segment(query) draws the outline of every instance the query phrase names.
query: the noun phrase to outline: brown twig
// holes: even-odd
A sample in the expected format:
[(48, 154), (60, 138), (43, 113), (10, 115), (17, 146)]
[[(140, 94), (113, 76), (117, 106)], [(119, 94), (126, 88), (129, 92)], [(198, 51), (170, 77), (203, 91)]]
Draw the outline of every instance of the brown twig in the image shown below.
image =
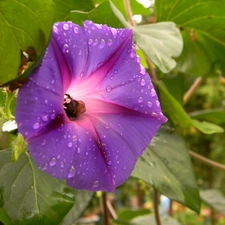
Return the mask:
[(161, 223), (159, 211), (159, 206), (158, 208), (159, 204), (159, 193), (155, 188), (154, 190), (154, 212), (156, 223), (158, 225), (162, 225)]
[(196, 159), (201, 161), (206, 164), (217, 168), (223, 170), (225, 170), (225, 165), (219, 163), (209, 159), (198, 154), (190, 150), (189, 153), (192, 157)]
[(184, 96), (183, 100), (184, 104), (186, 104), (195, 92), (197, 89), (202, 83), (204, 79), (202, 78), (204, 77), (201, 77), (197, 78), (190, 88), (186, 93)]
[(103, 225), (109, 225), (108, 211), (107, 204), (107, 194), (106, 192), (102, 192), (102, 199), (103, 213)]
[(136, 26), (136, 24), (134, 20), (133, 19), (133, 15), (132, 10), (130, 4), (130, 0), (124, 0), (124, 3), (128, 17), (129, 20), (132, 26)]

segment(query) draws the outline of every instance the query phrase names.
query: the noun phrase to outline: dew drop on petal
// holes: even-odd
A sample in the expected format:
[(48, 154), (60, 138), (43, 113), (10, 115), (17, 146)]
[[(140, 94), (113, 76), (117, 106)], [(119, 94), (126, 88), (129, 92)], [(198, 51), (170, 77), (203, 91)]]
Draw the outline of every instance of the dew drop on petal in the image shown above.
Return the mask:
[(143, 99), (144, 98), (140, 97), (138, 99), (138, 103), (142, 103)]
[(112, 39), (108, 39), (108, 43), (107, 41), (108, 46), (111, 46), (113, 42)]
[(112, 88), (109, 84), (107, 87), (106, 85), (106, 90), (107, 92), (111, 92), (112, 90)]
[(151, 92), (151, 96), (154, 97), (156, 96), (156, 92), (152, 87)]
[(64, 30), (68, 30), (69, 28), (69, 26), (66, 22), (64, 25), (63, 23), (63, 28)]
[(45, 115), (41, 117), (43, 121), (48, 121), (48, 115)]
[(147, 103), (149, 108), (153, 107), (152, 106), (152, 102), (148, 101), (148, 103)]
[(102, 29), (102, 26), (99, 24), (95, 24), (98, 29)]
[(146, 72), (144, 67), (141, 65), (140, 66), (140, 73), (143, 75), (145, 75)]
[(71, 166), (70, 170), (67, 177), (70, 178), (74, 177), (75, 175), (75, 170), (74, 166)]
[(47, 167), (47, 164), (44, 164), (41, 168), (43, 171), (47, 169), (48, 165)]
[(139, 106), (137, 105), (136, 105), (132, 108), (136, 111), (140, 110), (139, 109)]
[(38, 129), (40, 126), (41, 125), (37, 122), (33, 124), (33, 129)]
[(95, 39), (93, 43), (93, 46), (96, 46), (98, 43), (98, 39)]
[(117, 30), (115, 28), (111, 28), (111, 32), (112, 32), (114, 38), (118, 37), (117, 36)]
[(99, 181), (95, 180), (97, 181), (94, 181), (92, 186), (94, 187), (92, 188), (97, 188), (99, 185)]
[(75, 34), (79, 33), (79, 30), (77, 26), (75, 26), (74, 29), (74, 33), (77, 33)]
[(160, 103), (157, 99), (156, 101), (156, 106), (159, 107), (160, 107)]
[(52, 158), (49, 164), (51, 167), (55, 165), (56, 165), (56, 158)]
[(64, 168), (64, 162), (61, 161), (60, 166), (62, 168)]
[(93, 39), (89, 39), (88, 42), (89, 46), (90, 45), (93, 43)]
[(58, 34), (58, 30), (57, 26), (54, 25), (53, 27), (53, 31), (57, 34)]
[(81, 150), (78, 146), (77, 151), (78, 155), (81, 151)]
[(111, 161), (108, 161), (108, 165), (111, 165)]
[(134, 49), (131, 49), (130, 53), (130, 57), (133, 58), (136, 56), (136, 53)]
[(141, 86), (145, 86), (146, 82), (145, 79), (141, 79)]
[(99, 49), (100, 47), (101, 49), (104, 48), (105, 44), (105, 40), (103, 39), (102, 38), (99, 45)]
[(69, 148), (71, 148), (73, 144), (71, 143), (73, 142), (69, 142), (68, 145)]
[(66, 53), (70, 52), (69, 51), (69, 47), (68, 44), (64, 44), (63, 48), (63, 52)]
[(47, 98), (44, 102), (46, 105), (48, 102)]

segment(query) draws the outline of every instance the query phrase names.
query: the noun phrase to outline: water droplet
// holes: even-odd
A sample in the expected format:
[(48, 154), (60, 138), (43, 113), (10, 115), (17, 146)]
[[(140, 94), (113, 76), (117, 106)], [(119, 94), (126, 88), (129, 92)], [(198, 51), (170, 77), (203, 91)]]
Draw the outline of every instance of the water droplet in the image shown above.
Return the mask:
[(105, 44), (105, 40), (103, 39), (102, 38), (99, 45), (99, 49), (100, 47), (101, 49), (104, 48)]
[(145, 86), (146, 82), (145, 79), (141, 79), (141, 86)]
[(52, 158), (49, 164), (51, 167), (55, 165), (56, 165), (56, 158)]
[(159, 107), (160, 107), (160, 103), (157, 99), (156, 101), (156, 106)]
[(119, 161), (115, 161), (117, 162), (118, 165), (119, 163)]
[(92, 186), (94, 187), (92, 188), (97, 188), (99, 185), (99, 181), (95, 180), (97, 181), (94, 181)]
[(93, 43), (93, 39), (89, 39), (88, 42), (89, 46), (90, 45)]
[(132, 108), (136, 111), (140, 110), (139, 109), (139, 106), (137, 105), (136, 105)]
[(140, 66), (140, 73), (143, 75), (145, 75), (146, 72), (144, 67), (141, 65)]
[(58, 34), (58, 30), (57, 26), (54, 25), (53, 27), (53, 31), (57, 34)]
[(95, 24), (98, 29), (102, 29), (102, 26), (99, 24)]
[(147, 103), (149, 108), (153, 107), (152, 106), (152, 102), (148, 101), (148, 103)]
[(48, 115), (45, 115), (41, 117), (43, 121), (48, 121)]
[(81, 55), (82, 54), (82, 50), (79, 50), (78, 54)]
[(114, 70), (113, 74), (114, 73), (115, 75), (118, 71), (119, 70)]
[(33, 124), (33, 129), (38, 129), (40, 126), (41, 125), (37, 122)]
[(111, 161), (108, 161), (108, 165), (111, 165)]
[(150, 114), (154, 117), (158, 117), (158, 115), (154, 112), (153, 112)]
[(112, 90), (112, 88), (109, 84), (107, 87), (106, 85), (106, 90), (107, 92), (111, 92)]
[(111, 76), (110, 79), (112, 80), (114, 77), (115, 76)]
[(47, 164), (44, 164), (41, 168), (43, 171), (47, 169), (48, 165), (47, 167)]
[(75, 34), (79, 33), (79, 30), (77, 26), (74, 26), (74, 33), (77, 33)]
[(74, 166), (71, 166), (70, 170), (67, 177), (70, 178), (74, 177), (75, 175), (75, 170)]
[(62, 168), (64, 168), (64, 162), (61, 161), (60, 166)]
[(51, 114), (51, 116), (50, 116), (53, 121), (55, 118), (55, 114), (53, 114), (55, 113)]
[(131, 49), (130, 53), (130, 57), (133, 58), (136, 56), (136, 53), (134, 49)]
[(118, 37), (117, 36), (117, 29), (113, 28), (111, 28), (111, 32), (112, 32), (114, 38)]
[(152, 93), (150, 93), (152, 97), (155, 97), (156, 96), (156, 92), (152, 87), (151, 92)]
[(60, 159), (61, 156), (59, 155), (58, 154), (57, 159)]
[(138, 103), (142, 103), (143, 99), (144, 98), (140, 97), (138, 99)]
[(68, 44), (64, 44), (63, 48), (63, 52), (66, 53), (70, 52), (69, 51), (69, 47)]
[(54, 84), (55, 82), (54, 78), (53, 80), (52, 78), (51, 84)]
[(68, 145), (69, 149), (70, 148), (73, 146), (72, 142), (69, 142)]
[(108, 39), (108, 43), (107, 41), (108, 46), (111, 46), (113, 42), (112, 39)]
[(81, 151), (81, 150), (78, 146), (77, 151), (78, 155)]
[(64, 30), (68, 30), (69, 28), (69, 26), (66, 22), (64, 25), (63, 23), (63, 28)]
[(123, 169), (126, 170), (126, 166), (125, 165)]
[(139, 56), (136, 57), (136, 61), (139, 65), (140, 64), (140, 60), (141, 61)]
[(95, 39), (93, 43), (93, 46), (96, 46), (98, 43), (98, 39)]
[(47, 98), (44, 102), (46, 105), (48, 102)]

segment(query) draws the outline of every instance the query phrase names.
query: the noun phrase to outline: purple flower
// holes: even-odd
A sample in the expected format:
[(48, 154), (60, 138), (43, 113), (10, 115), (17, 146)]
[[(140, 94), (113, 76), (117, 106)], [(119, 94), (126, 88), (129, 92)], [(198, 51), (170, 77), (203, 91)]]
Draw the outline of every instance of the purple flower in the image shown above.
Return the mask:
[(144, 151), (162, 123), (166, 120), (161, 111), (159, 102), (155, 91), (148, 74), (140, 64), (140, 59), (136, 54), (132, 39), (132, 29), (116, 29), (86, 21), (83, 28), (70, 22), (62, 22), (54, 24), (52, 37), (44, 57), (38, 68), (33, 72), (28, 81), (19, 91), (16, 112), (16, 117), (19, 131), (25, 138), (28, 143), (29, 151), (39, 168), (57, 178), (66, 179), (69, 186), (78, 189), (87, 189), (93, 191), (99, 190), (112, 192), (118, 186), (125, 182), (131, 173), (138, 158)]

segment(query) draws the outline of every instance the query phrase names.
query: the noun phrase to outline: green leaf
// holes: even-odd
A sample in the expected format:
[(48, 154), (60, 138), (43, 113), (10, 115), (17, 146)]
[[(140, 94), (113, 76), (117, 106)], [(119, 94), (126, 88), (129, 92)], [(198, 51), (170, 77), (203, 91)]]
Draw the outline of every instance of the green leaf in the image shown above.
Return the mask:
[(27, 224), (58, 225), (73, 206), (75, 202), (75, 195), (76, 191), (71, 189), (61, 181), (52, 177), (38, 169), (27, 153), (23, 153), (18, 160), (14, 163), (11, 162), (11, 158), (12, 150), (0, 150), (0, 199), (2, 199), (0, 208), (5, 211), (14, 224)]
[(183, 46), (183, 42), (182, 37), (179, 30), (173, 22), (163, 22), (159, 23), (136, 26), (134, 29), (134, 36), (137, 44), (140, 48), (151, 60), (162, 72), (166, 73), (173, 69), (176, 65), (176, 61), (171, 57), (178, 57), (181, 53)]
[(202, 200), (209, 205), (215, 209), (219, 212), (221, 212), (224, 216), (225, 214), (225, 198), (221, 191), (214, 189), (207, 189), (209, 190), (204, 190), (200, 191), (200, 195)]
[(81, 216), (81, 215), (88, 205), (93, 197), (94, 193), (93, 192), (85, 191), (81, 191), (79, 190), (76, 195), (76, 203), (66, 216), (65, 216), (63, 220), (60, 224), (61, 225), (66, 225), (71, 224)]
[[(8, 82), (14, 79), (18, 78), (18, 71), (21, 66), (22, 61), (21, 60), (23, 56), (21, 51), (26, 51), (32, 49), (32, 54), (33, 60), (38, 59), (41, 57), (48, 43), (51, 33), (54, 16), (54, 3), (50, 0), (38, 0), (34, 1), (24, 0), (17, 1), (11, 0), (0, 1), (0, 53), (0, 66), (1, 70), (0, 77), (0, 85)], [(23, 74), (25, 75), (20, 76), (20, 80), (24, 80), (27, 74)], [(14, 86), (16, 83), (14, 80)], [(36, 66), (34, 64), (32, 67)]]
[(225, 122), (225, 110), (223, 109), (207, 109), (205, 110), (200, 110), (189, 113), (189, 116), (194, 119), (206, 120), (217, 124), (224, 124)]
[(200, 205), (200, 201), (198, 189), (195, 179), (192, 166), (191, 160), (186, 146), (183, 139), (178, 134), (174, 133), (170, 133), (170, 131), (167, 127), (162, 127), (157, 134), (153, 139), (150, 145), (138, 161), (134, 170), (132, 176), (136, 177), (155, 187), (160, 193), (168, 197), (185, 205), (193, 210), (199, 213)]
[(155, 2), (155, 10), (157, 18), (157, 21), (173, 21), (179, 26), (182, 32), (184, 43), (184, 49), (179, 59), (177, 60), (178, 64), (177, 68), (182, 72), (200, 76), (208, 74), (212, 74), (225, 73), (225, 32), (224, 28), (225, 24), (225, 16), (224, 12), (225, 2), (224, 0), (210, 1), (212, 0), (199, 0), (179, 1), (161, 0)]
[(224, 131), (222, 127), (218, 126), (218, 125), (203, 121), (203, 122), (191, 119), (185, 111), (184, 109), (179, 103), (168, 91), (163, 83), (164, 82), (158, 82), (158, 87), (159, 87), (161, 103), (163, 107), (165, 113), (168, 115), (175, 125), (177, 125), (182, 129), (194, 127), (206, 134), (220, 133)]
[(91, 11), (89, 12), (84, 12), (75, 10), (70, 12), (70, 18), (73, 22), (77, 24), (82, 25), (85, 20), (90, 20), (93, 22), (101, 24), (105, 24), (112, 27), (123, 27), (121, 23), (114, 14), (114, 13), (111, 8), (111, 5), (109, 1), (105, 1), (102, 3), (97, 7)]
[(70, 18), (70, 11), (75, 10), (79, 10), (87, 12), (91, 10), (95, 7), (92, 0), (79, 1), (73, 0), (53, 0), (56, 6), (56, 12), (55, 21), (68, 21)]
[[(148, 224), (153, 225), (157, 225), (155, 218), (155, 216), (153, 215), (147, 215), (143, 216), (140, 216), (132, 220), (132, 221), (131, 225), (146, 225)], [(173, 218), (169, 217), (161, 217), (161, 224), (164, 225), (181, 225), (178, 221)]]

